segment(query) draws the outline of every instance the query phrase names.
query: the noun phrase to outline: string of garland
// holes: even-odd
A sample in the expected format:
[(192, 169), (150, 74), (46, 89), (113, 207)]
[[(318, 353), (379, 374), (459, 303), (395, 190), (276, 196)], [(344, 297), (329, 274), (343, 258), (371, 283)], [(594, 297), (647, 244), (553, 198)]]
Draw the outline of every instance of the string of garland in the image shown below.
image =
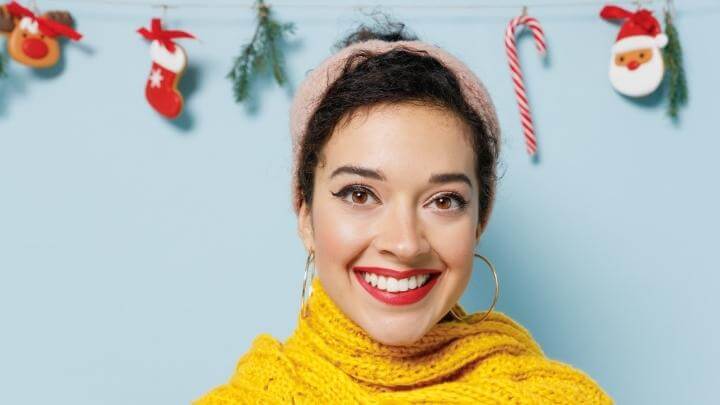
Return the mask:
[(688, 92), (685, 74), (682, 59), (682, 51), (677, 30), (673, 22), (670, 9), (666, 9), (664, 13), (665, 21), (665, 32), (668, 38), (668, 43), (663, 50), (663, 58), (666, 66), (668, 77), (668, 98), (669, 100), (667, 114), (674, 119), (677, 119), (679, 108), (687, 103), (688, 96)]
[(233, 83), (233, 89), (236, 102), (240, 103), (248, 97), (250, 82), (253, 76), (262, 72), (269, 64), (272, 70), (273, 75), (278, 85), (283, 86), (286, 82), (286, 76), (284, 70), (284, 59), (282, 53), (278, 48), (279, 43), (283, 41), (286, 33), (293, 34), (295, 30), (295, 23), (280, 23), (272, 17), (270, 7), (261, 0), (257, 0), (256, 5), (258, 12), (256, 29), (250, 42), (244, 46), (241, 54), (235, 58), (232, 69), (227, 76)]

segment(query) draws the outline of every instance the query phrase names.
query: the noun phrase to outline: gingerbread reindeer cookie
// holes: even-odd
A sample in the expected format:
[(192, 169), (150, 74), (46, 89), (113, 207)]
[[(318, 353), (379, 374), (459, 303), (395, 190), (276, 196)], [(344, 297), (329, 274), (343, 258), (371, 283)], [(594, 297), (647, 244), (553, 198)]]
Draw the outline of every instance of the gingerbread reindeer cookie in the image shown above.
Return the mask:
[(39, 16), (13, 0), (8, 4), (0, 6), (0, 33), (7, 35), (7, 47), (9, 55), (15, 60), (21, 63), (34, 68), (48, 68), (54, 66), (59, 60), (61, 53), (59, 37), (66, 37), (76, 41), (81, 39), (82, 35), (73, 29), (74, 22), (72, 16), (66, 11), (50, 11)]

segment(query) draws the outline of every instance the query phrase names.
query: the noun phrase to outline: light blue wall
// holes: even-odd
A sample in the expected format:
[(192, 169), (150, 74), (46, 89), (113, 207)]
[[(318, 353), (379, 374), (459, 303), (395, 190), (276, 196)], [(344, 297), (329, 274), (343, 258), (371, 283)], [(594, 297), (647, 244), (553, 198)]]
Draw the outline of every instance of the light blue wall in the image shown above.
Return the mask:
[[(263, 331), (285, 339), (295, 326), (305, 257), (290, 208), (288, 109), (292, 94), (265, 78), (255, 89), (259, 102), (254, 110), (233, 103), (230, 82), (224, 78), (242, 43), (251, 37), (254, 18), (248, 9), (170, 9), (171, 26), (195, 32), (203, 42), (184, 41), (193, 65), (181, 84), (187, 93), (186, 118), (175, 124), (161, 119), (144, 101), (143, 88), (150, 65), (147, 44), (134, 31), (157, 13), (147, 7), (114, 7), (57, 1), (40, 7), (70, 7), (86, 37), (81, 44), (67, 46), (65, 66), (40, 76), (10, 62), (9, 76), (0, 83), (0, 404), (184, 404), (226, 380), (254, 337)], [(525, 152), (503, 46), (504, 25), (519, 9), (465, 10), (395, 8), (393, 13), (422, 37), (460, 56), (485, 82), (496, 102), (504, 133), (503, 172), (496, 208), (480, 249), (499, 269), (501, 292), (498, 308), (528, 327), (549, 356), (583, 368), (622, 404), (713, 403), (719, 360), (717, 231), (720, 227), (718, 182), (720, 137), (712, 119), (717, 110), (719, 56), (712, 31), (720, 15), (718, 2), (680, 2), (677, 23), (684, 46), (691, 101), (677, 126), (666, 117), (663, 97), (635, 103), (613, 92), (606, 75), (609, 52), (618, 28), (597, 18), (599, 7), (529, 8), (545, 27), (550, 51), (549, 64), (542, 66), (529, 36), (522, 36), (520, 51), (537, 128), (541, 162), (531, 164)], [(277, 17), (298, 24), (297, 35), (286, 51), (292, 86), (297, 86), (304, 73), (329, 54), (330, 46), (358, 21), (369, 21), (347, 7), (305, 9), (277, 6)], [(490, 273), (480, 264), (462, 303), (473, 312), (488, 307), (492, 294)]]

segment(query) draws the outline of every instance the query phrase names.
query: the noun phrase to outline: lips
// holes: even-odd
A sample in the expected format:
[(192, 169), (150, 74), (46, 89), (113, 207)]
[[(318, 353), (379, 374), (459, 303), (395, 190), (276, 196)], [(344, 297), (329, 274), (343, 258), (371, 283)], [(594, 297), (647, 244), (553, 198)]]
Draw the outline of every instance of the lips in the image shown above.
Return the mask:
[[(435, 285), (441, 273), (441, 270), (431, 269), (415, 269), (403, 271), (397, 271), (385, 268), (371, 267), (354, 267), (353, 270), (358, 281), (369, 294), (380, 301), (390, 305), (408, 305), (419, 301), (425, 297)], [(404, 291), (390, 292), (381, 290), (374, 287), (366, 281), (363, 275), (364, 272), (368, 272), (400, 279), (420, 274), (430, 274), (428, 281), (421, 287)]]

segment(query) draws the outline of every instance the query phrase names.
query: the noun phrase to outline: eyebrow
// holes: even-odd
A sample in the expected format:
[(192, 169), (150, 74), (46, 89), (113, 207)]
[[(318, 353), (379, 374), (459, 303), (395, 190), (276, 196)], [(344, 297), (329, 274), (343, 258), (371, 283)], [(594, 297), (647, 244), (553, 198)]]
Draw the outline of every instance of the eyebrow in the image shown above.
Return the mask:
[[(356, 175), (382, 181), (386, 181), (387, 180), (385, 176), (381, 171), (358, 166), (346, 165), (334, 170), (330, 176), (332, 178), (341, 174), (349, 174)], [(438, 183), (461, 182), (465, 183), (472, 188), (472, 183), (468, 176), (463, 173), (439, 173), (437, 174), (432, 174), (429, 179), (429, 183)]]

